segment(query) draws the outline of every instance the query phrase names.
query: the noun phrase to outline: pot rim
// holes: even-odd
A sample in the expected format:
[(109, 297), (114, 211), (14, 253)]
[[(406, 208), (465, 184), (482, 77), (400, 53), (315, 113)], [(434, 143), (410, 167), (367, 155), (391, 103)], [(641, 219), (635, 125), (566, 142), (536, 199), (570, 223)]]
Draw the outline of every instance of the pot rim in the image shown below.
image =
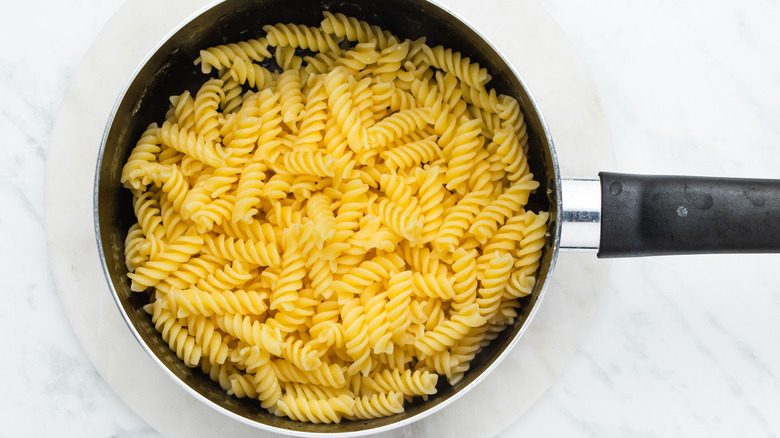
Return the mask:
[[(538, 134), (541, 142), (551, 157), (551, 172), (554, 178), (548, 191), (553, 190), (554, 203), (549, 206), (556, 214), (552, 214), (547, 227), (552, 238), (550, 245), (552, 251), (547, 273), (543, 278), (537, 278), (537, 282), (542, 282), (538, 295), (525, 320), (511, 340), (493, 361), (472, 380), (446, 399), (411, 416), (384, 425), (352, 431), (312, 432), (283, 428), (259, 422), (238, 414), (216, 403), (194, 389), (173, 372), (155, 353), (141, 335), (126, 311), (110, 275), (102, 242), (99, 212), (100, 171), (110, 131), (115, 121), (120, 106), (129, 89), (143, 69), (168, 41), (202, 15), (230, 0), (215, 0), (191, 14), (178, 24), (151, 48), (127, 79), (110, 112), (102, 137), (97, 160), (93, 189), (93, 216), (101, 266), (113, 298), (125, 323), (140, 346), (165, 374), (190, 395), (218, 412), (244, 424), (271, 432), (291, 436), (318, 438), (330, 436), (357, 437), (388, 432), (416, 422), (450, 405), (475, 387), (492, 372), (516, 345), (532, 321), (546, 293), (560, 250), (562, 221), (557, 218), (557, 213), (562, 212), (561, 177), (559, 163), (553, 140), (540, 108), (530, 89), (514, 66), (497, 46), (466, 18), (436, 0), (414, 0), (431, 4), (472, 31), (497, 54), (526, 93), (532, 109), (539, 121), (542, 130)], [(524, 108), (524, 114), (529, 110)]]

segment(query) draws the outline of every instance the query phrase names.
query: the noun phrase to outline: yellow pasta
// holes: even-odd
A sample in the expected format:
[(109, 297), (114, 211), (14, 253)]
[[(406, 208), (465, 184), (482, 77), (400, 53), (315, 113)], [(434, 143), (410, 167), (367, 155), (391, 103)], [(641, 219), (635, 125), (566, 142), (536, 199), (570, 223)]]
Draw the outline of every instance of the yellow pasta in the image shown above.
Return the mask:
[(207, 74), (210, 73), (212, 68), (219, 68), (229, 67), (238, 59), (243, 59), (247, 58), (258, 62), (271, 56), (268, 48), (269, 42), (264, 38), (251, 40), (240, 42), (236, 44), (221, 45), (201, 51), (200, 57), (195, 60), (195, 64), (201, 64), (202, 71)]
[(528, 199), (539, 185), (527, 164), (528, 133), (517, 101), (488, 87), (489, 72), (451, 48), (427, 46), (425, 39), (403, 40), (378, 27), (342, 14), (325, 12), (319, 27), (280, 23), (263, 27), (263, 37), (204, 49), (196, 60), (205, 75), (201, 88), (172, 96), (166, 117), (147, 126), (123, 169), (120, 180), (132, 193), (137, 222), (129, 229), (123, 250), (132, 291), (149, 293), (150, 303), (145, 308), (163, 339), (187, 366), (200, 369), (233, 397), (254, 399), (270, 413), (299, 421), (331, 423), (374, 418), (403, 412), (405, 403), (437, 394), (437, 385), (458, 384), (481, 349), (516, 319), (519, 302), (533, 291), (547, 232), (548, 213), (526, 211)]
[(363, 384), (369, 389), (378, 393), (388, 393), (392, 391), (399, 392), (407, 396), (427, 396), (435, 393), (438, 379), (438, 375), (425, 371), (413, 371), (408, 369), (403, 372), (397, 368), (392, 370), (386, 369), (363, 378)]
[(317, 52), (325, 52), (338, 50), (339, 38), (333, 38), (333, 34), (325, 32), (319, 28), (301, 25), (287, 24), (266, 25), (262, 28), (267, 34), (267, 40), (270, 46), (286, 46), (299, 47), (303, 49), (308, 49)]

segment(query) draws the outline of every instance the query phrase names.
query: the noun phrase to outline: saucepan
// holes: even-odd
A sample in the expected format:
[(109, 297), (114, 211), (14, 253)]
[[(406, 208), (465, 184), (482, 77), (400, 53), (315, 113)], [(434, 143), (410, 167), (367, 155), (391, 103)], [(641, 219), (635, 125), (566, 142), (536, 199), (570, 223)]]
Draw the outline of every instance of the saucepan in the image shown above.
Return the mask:
[[(531, 92), (507, 60), (474, 28), (442, 6), (426, 0), (224, 0), (201, 11), (160, 42), (134, 74), (116, 104), (107, 126), (97, 165), (94, 196), (94, 215), (100, 253), (109, 285), (122, 314), (137, 340), (159, 366), (196, 398), (228, 416), (263, 429), (294, 435), (360, 435), (384, 431), (413, 422), (446, 406), (481, 381), (511, 349), (528, 326), (543, 297), (560, 249), (596, 250), (598, 257), (620, 257), (677, 254), (755, 252), (780, 252), (780, 181), (707, 177), (633, 175), (603, 172), (588, 179), (569, 179), (560, 175), (553, 140)], [(340, 12), (381, 27), (403, 38), (415, 39), (425, 36), (430, 46), (441, 44), (459, 51), (487, 69), (492, 77), (490, 84), (497, 92), (517, 98), (527, 123), (529, 167), (540, 185), (530, 197), (526, 209), (550, 213), (544, 246), (533, 291), (522, 300), (515, 323), (481, 351), (462, 380), (453, 385), (440, 381), (437, 395), (407, 405), (404, 413), (374, 420), (342, 422), (338, 424), (309, 424), (277, 417), (260, 408), (255, 400), (231, 397), (199, 370), (186, 367), (159, 335), (144, 308), (148, 297), (131, 291), (124, 260), (124, 239), (135, 220), (130, 193), (120, 183), (121, 170), (136, 142), (151, 121), (164, 119), (170, 96), (203, 82), (200, 67), (192, 64), (202, 48), (254, 38), (266, 24), (295, 23), (316, 26), (322, 21), (322, 11)]]

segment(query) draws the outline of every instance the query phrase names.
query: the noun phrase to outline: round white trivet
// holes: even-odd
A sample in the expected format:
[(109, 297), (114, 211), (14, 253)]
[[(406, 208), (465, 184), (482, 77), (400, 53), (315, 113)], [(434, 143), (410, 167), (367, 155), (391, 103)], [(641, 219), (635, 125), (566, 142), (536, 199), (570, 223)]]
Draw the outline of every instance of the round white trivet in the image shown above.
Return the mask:
[[(52, 132), (45, 177), (45, 224), (52, 268), (61, 299), (76, 334), (93, 365), (118, 396), (146, 422), (167, 437), (254, 437), (275, 435), (232, 420), (192, 397), (157, 367), (136, 342), (121, 317), (110, 294), (98, 257), (92, 210), (93, 181), (98, 150), (108, 116), (124, 85), (149, 51), (181, 22), (208, 4), (203, 0), (160, 2), (153, 0), (128, 0), (105, 27), (85, 57), (65, 96)], [(529, 409), (552, 384), (578, 346), (597, 307), (610, 265), (591, 254), (564, 254), (560, 256), (549, 290), (536, 317), (509, 356), (477, 387), (446, 408), (407, 427), (385, 434), (389, 436), (436, 436), (459, 437), (491, 436), (500, 432)], [(441, 1), (476, 26), (506, 55), (526, 82), (541, 107), (553, 135), (564, 176), (595, 176), (598, 170), (611, 167), (613, 160), (611, 139), (594, 86), (562, 30), (544, 9), (531, 0), (476, 2), (465, 0)]]

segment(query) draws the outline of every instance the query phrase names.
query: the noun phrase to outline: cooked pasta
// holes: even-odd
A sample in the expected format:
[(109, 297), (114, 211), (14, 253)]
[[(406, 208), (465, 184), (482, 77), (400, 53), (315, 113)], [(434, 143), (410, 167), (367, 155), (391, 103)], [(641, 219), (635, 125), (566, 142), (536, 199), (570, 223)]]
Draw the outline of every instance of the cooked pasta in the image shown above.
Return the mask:
[(196, 60), (205, 76), (201, 88), (171, 96), (166, 118), (147, 126), (123, 169), (120, 181), (133, 193), (136, 222), (128, 231), (123, 252), (132, 291), (149, 293), (150, 303), (145, 308), (163, 339), (188, 367), (198, 367), (233, 397), (253, 398), (270, 413), (299, 421), (326, 423), (374, 418), (403, 412), (405, 403), (435, 395), (440, 384), (457, 384), (478, 352), (516, 319), (521, 298), (532, 293), (546, 237), (548, 213), (527, 211), (528, 199), (539, 186), (528, 166), (526, 126), (517, 101), (486, 87), (490, 73), (460, 53), (441, 46), (429, 47), (424, 40), (403, 40), (378, 27), (342, 14), (326, 12), (319, 27), (282, 23), (264, 26), (260, 38), (203, 49)]

